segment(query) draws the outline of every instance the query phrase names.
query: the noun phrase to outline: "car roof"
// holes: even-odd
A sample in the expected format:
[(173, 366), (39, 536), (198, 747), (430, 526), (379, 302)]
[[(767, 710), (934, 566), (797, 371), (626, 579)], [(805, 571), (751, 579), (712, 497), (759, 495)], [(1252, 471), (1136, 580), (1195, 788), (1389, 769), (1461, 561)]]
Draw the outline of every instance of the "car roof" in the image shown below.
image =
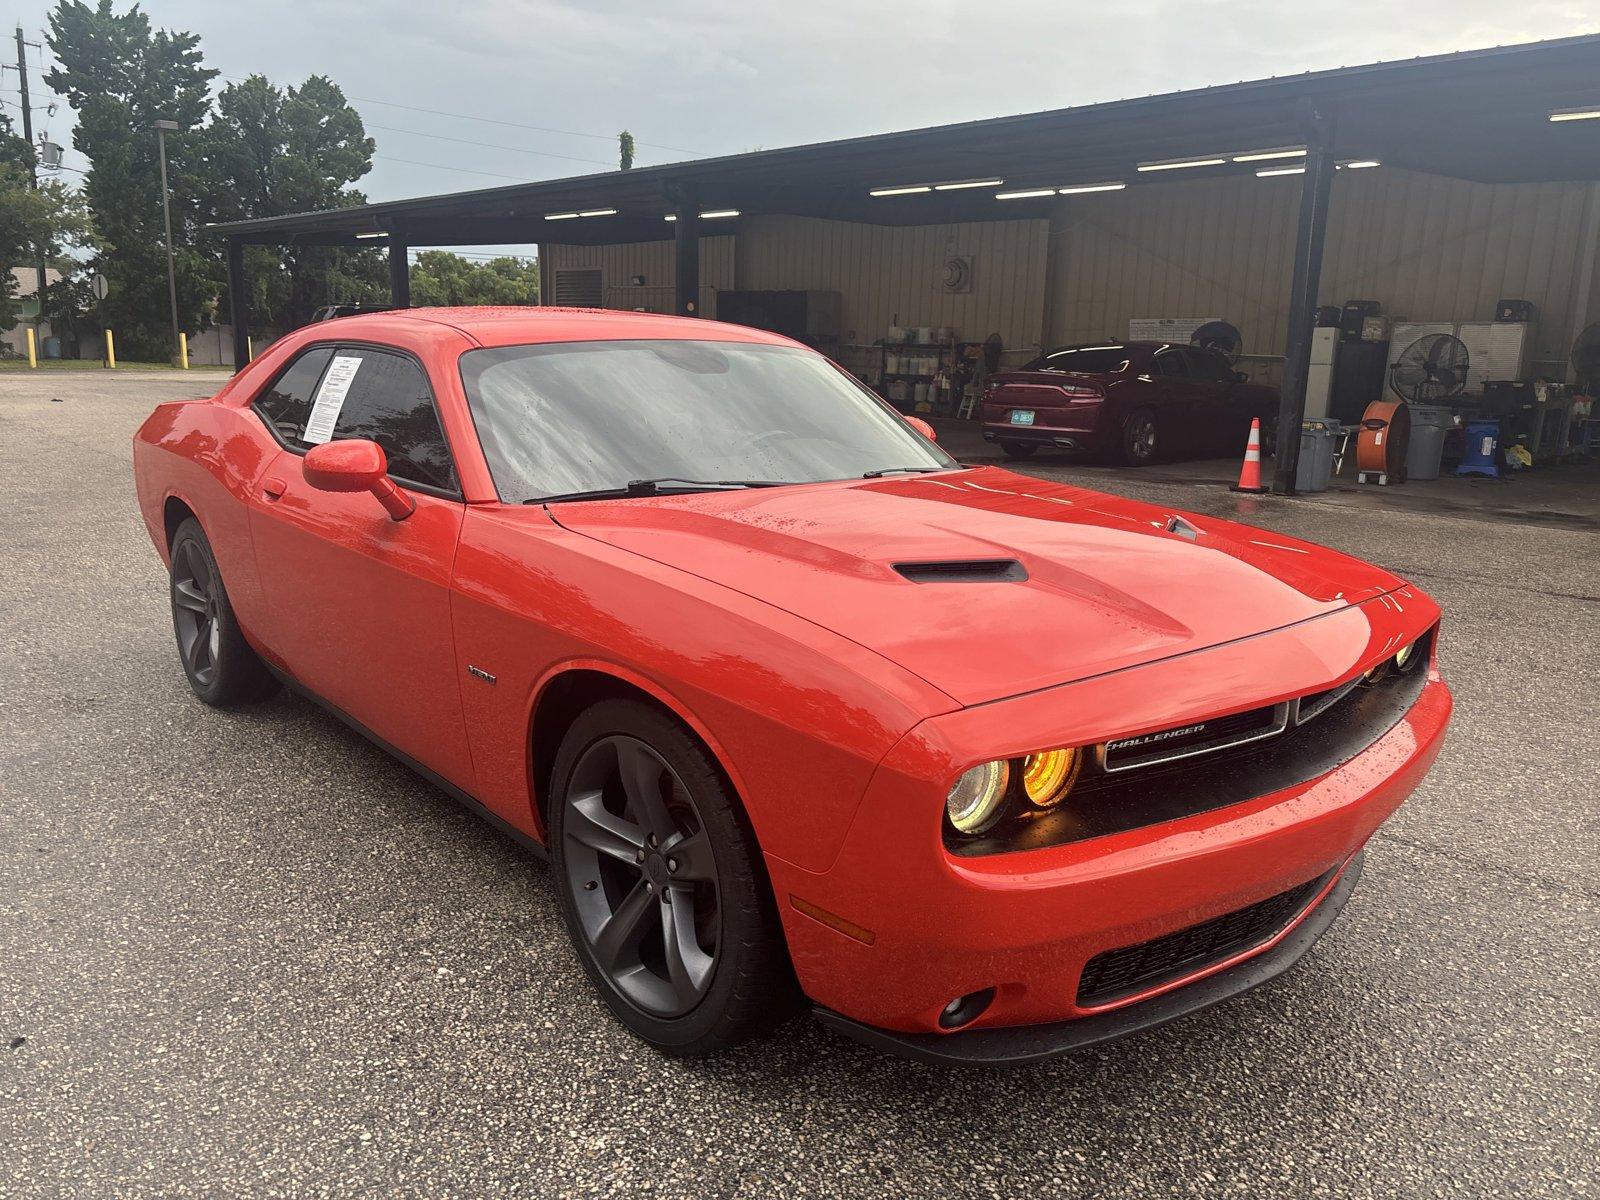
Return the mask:
[(334, 318), (318, 325), (319, 338), (381, 336), (394, 330), (396, 321), (421, 322), (454, 328), (486, 347), (539, 343), (614, 340), (709, 340), (792, 346), (798, 344), (787, 338), (762, 330), (699, 318), (604, 309), (533, 306), (469, 306), (463, 307), (412, 308)]

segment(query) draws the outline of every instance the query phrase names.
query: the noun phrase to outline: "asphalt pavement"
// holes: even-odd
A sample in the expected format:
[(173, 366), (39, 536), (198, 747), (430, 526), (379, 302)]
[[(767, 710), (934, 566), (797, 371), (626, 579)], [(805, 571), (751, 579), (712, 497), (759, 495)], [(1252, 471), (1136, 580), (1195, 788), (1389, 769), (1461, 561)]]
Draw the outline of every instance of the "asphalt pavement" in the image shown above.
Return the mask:
[(1591, 525), (1236, 496), (1212, 484), (1038, 462), (1029, 471), (1252, 522), (1371, 557), (1431, 590), (1446, 610), (1441, 660), (1459, 701), (1452, 735), (1432, 776), (1370, 845), (1363, 882), (1324, 942), (1278, 983), (1172, 1026), (1046, 1065), (1000, 1072), (933, 1068), (879, 1055), (798, 1018), (771, 1040), (706, 1062), (668, 1061), (628, 1037), (592, 996), (559, 924), (548, 869), (309, 704), (283, 695), (247, 713), (216, 713), (193, 700), (176, 664), (163, 572), (135, 511), (128, 439), (155, 401), (215, 388), (219, 374), (5, 372), (0, 387), (0, 1196), (456, 1195), (732, 1197), (938, 1196), (1559, 1197), (1591, 1194), (1600, 1147), (1596, 966), (1599, 961), (1600, 533)]

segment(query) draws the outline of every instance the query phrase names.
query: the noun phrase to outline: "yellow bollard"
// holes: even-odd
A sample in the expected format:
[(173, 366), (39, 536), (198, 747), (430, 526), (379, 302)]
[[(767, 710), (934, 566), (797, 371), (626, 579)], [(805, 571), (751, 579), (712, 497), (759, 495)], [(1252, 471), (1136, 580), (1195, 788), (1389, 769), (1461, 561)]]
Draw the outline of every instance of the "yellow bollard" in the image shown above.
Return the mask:
[(189, 370), (189, 359), (186, 333), (180, 331), (179, 335), (180, 363), (181, 369)]
[(29, 367), (33, 369), (37, 368), (36, 338), (35, 330), (29, 326), (26, 330), (27, 355)]
[(115, 351), (113, 334), (110, 329), (105, 329), (105, 365), (107, 369), (114, 369), (116, 365)]

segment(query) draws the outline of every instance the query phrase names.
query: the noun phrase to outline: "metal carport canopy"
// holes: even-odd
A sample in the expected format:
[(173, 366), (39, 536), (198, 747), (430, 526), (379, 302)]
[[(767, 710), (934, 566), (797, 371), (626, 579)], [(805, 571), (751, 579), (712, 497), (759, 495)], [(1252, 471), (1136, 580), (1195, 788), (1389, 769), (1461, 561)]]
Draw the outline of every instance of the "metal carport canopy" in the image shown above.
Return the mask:
[[(213, 226), (215, 231), (247, 243), (352, 243), (358, 234), (397, 233), (410, 245), (529, 243), (606, 244), (673, 237), (666, 212), (736, 208), (743, 214), (792, 214), (885, 224), (917, 224), (1044, 216), (1050, 200), (995, 200), (994, 188), (870, 198), (870, 189), (982, 178), (1003, 178), (1006, 191), (1116, 181), (1169, 180), (1241, 172), (1258, 163), (1138, 174), (1138, 162), (1216, 156), (1306, 143), (1311, 112), (1330, 118), (1331, 155), (1340, 160), (1376, 159), (1386, 165), (1492, 183), (1600, 178), (1600, 121), (1551, 122), (1552, 111), (1600, 107), (1600, 35), (1326, 71), (1030, 114), (664, 165)], [(616, 208), (616, 216), (548, 222), (547, 214)]]

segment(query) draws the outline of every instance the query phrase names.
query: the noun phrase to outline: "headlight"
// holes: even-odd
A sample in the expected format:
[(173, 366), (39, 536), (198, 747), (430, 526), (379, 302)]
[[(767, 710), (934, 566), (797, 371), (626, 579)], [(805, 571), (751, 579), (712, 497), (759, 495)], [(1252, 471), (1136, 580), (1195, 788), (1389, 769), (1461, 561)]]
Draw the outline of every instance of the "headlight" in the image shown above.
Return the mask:
[(1393, 661), (1395, 667), (1402, 672), (1408, 672), (1422, 657), (1418, 651), (1418, 642), (1414, 642), (1402, 648), (1395, 655)]
[(981, 833), (991, 827), (1002, 814), (1010, 780), (1010, 769), (1007, 760), (996, 760), (971, 768), (959, 778), (949, 792), (946, 812), (952, 825), (959, 833), (970, 835)]
[(1074, 748), (1061, 748), (1036, 753), (1025, 757), (1022, 766), (1022, 780), (1023, 792), (1030, 804), (1041, 809), (1054, 807), (1065, 798), (1077, 776), (1081, 762), (1081, 752)]
[(1364, 673), (1363, 678), (1364, 682), (1370, 685), (1380, 682), (1388, 673), (1392, 660), (1385, 659), (1374, 666)]

